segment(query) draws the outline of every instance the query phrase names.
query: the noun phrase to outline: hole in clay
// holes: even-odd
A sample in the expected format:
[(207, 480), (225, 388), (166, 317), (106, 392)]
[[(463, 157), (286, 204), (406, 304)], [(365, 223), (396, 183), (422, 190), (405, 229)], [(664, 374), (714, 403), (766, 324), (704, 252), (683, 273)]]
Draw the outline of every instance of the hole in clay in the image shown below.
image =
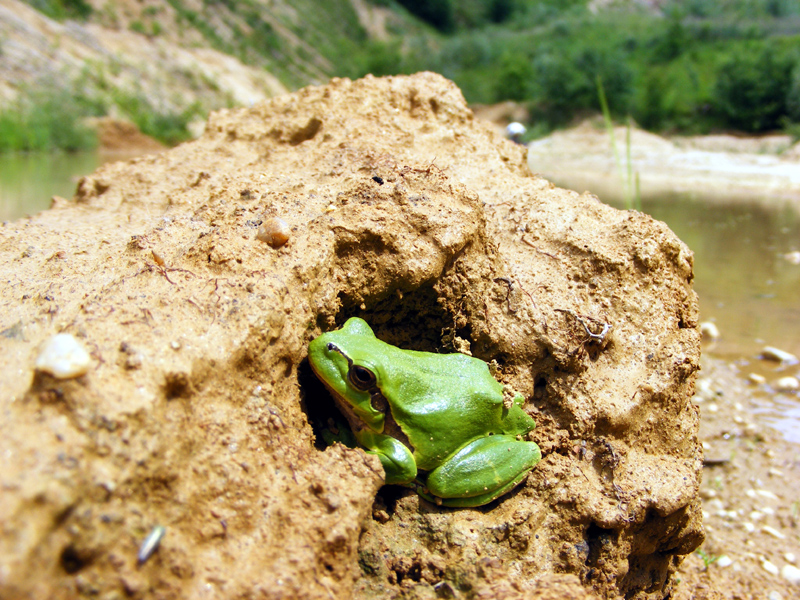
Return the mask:
[(399, 499), (413, 493), (409, 488), (397, 485), (386, 485), (381, 488), (376, 496), (376, 504), (382, 504), (388, 515), (392, 516), (395, 512), (397, 503)]
[(586, 561), (586, 566), (597, 566), (598, 562), (604, 553), (614, 546), (615, 538), (615, 531), (603, 528), (593, 522), (587, 529), (585, 537), (589, 547), (588, 555)]
[(68, 574), (72, 574), (76, 573), (85, 567), (89, 562), (88, 558), (81, 556), (74, 546), (68, 545), (62, 552), (60, 558), (60, 563), (62, 567)]
[(181, 372), (168, 372), (165, 376), (165, 380), (163, 388), (167, 399), (170, 400), (181, 397), (186, 397), (190, 395), (191, 389), (191, 385), (188, 374)]

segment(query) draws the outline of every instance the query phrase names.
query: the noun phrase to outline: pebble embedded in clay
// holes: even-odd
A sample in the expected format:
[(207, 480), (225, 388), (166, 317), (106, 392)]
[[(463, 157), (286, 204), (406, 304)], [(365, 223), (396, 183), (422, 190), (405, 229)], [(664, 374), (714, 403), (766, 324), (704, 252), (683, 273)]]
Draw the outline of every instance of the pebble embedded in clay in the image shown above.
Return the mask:
[(70, 334), (62, 333), (53, 336), (45, 342), (36, 360), (35, 369), (53, 376), (58, 379), (69, 379), (78, 377), (87, 373), (91, 364), (91, 357), (79, 341)]

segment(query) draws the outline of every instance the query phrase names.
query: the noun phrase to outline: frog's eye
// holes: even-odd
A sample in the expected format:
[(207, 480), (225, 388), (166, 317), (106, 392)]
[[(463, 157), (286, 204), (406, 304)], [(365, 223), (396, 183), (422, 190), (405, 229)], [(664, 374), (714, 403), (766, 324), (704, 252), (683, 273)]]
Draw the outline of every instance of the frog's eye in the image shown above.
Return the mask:
[(348, 381), (354, 388), (360, 391), (366, 391), (373, 387), (377, 381), (374, 373), (368, 369), (357, 365), (352, 365), (348, 371)]

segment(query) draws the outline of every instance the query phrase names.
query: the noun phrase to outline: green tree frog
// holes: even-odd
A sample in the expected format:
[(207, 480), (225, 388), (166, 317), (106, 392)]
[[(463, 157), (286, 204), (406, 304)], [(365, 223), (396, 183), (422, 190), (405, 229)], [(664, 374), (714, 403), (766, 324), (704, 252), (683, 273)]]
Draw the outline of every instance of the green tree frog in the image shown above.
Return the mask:
[(521, 439), (535, 428), (535, 421), (521, 409), (522, 396), (517, 394), (510, 407), (504, 406), (502, 385), (493, 378), (486, 363), (476, 358), (462, 354), (438, 354), (400, 349), (378, 339), (365, 320), (351, 317), (341, 329), (322, 334), (309, 344), (309, 360), (314, 372), (330, 391), (348, 420), (358, 443), (368, 451), (378, 456), (386, 472), (386, 484), (399, 484), (414, 488), (427, 500), (448, 506), (466, 507), (483, 505), (510, 491), (522, 481), (542, 457), (536, 443)]

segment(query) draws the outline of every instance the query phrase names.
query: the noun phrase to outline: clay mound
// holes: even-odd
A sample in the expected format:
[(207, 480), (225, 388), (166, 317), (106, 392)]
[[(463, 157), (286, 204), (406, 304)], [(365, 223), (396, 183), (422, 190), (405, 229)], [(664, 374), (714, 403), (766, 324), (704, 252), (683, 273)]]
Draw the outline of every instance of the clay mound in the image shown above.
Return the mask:
[[(3, 454), (0, 555), (0, 596), (70, 598), (78, 596), (315, 598), (418, 597), (520, 597), (553, 587), (564, 597), (663, 598), (670, 594), (675, 566), (703, 540), (697, 494), (701, 468), (697, 412), (690, 402), (699, 353), (691, 252), (661, 223), (639, 213), (619, 211), (530, 175), (523, 151), (474, 119), (455, 85), (439, 76), (427, 72), (410, 77), (334, 81), (246, 109), (215, 113), (201, 139), (154, 156), (105, 166), (80, 182), (74, 201), (0, 229), (3, 285), (0, 450)], [(307, 342), (351, 316), (361, 316), (389, 343), (430, 351), (466, 350), (499, 366), (498, 377), (525, 395), (544, 457), (520, 489), (483, 508), (455, 510), (438, 507), (401, 488), (380, 488), (383, 474), (376, 457), (338, 445), (325, 448), (318, 434), (330, 401), (307, 367)], [(92, 353), (94, 367), (83, 377), (63, 381), (32, 371), (39, 344), (60, 330), (73, 334)], [(289, 224), (290, 240), (277, 250), (259, 240), (258, 229), (276, 216)], [(159, 550), (138, 566), (139, 544), (158, 524), (167, 528)]]

